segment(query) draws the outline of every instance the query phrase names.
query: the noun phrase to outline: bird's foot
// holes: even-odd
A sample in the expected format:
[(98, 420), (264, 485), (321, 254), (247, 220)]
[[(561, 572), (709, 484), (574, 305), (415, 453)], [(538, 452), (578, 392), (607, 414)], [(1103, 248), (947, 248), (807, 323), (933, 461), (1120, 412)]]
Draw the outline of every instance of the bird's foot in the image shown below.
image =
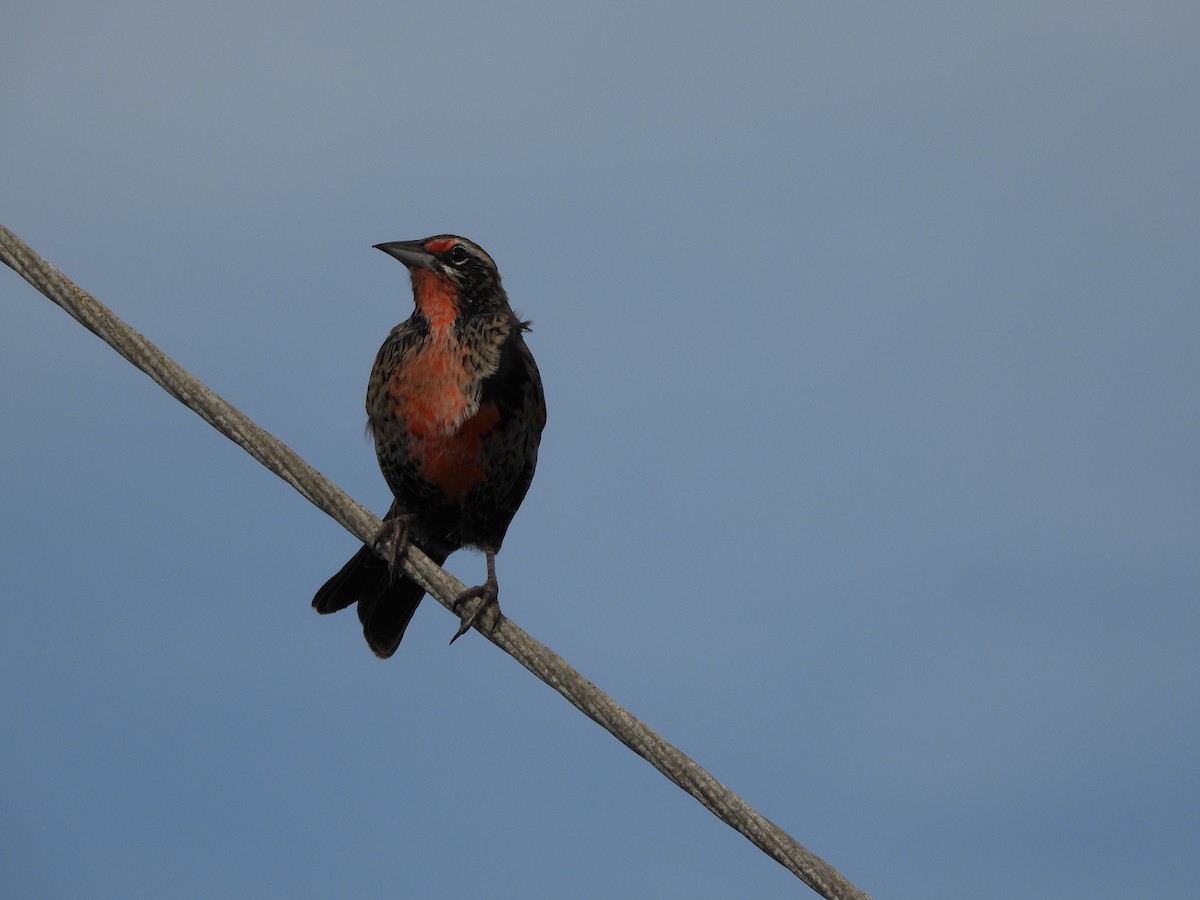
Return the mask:
[[(477, 624), (489, 632), (493, 631), (501, 618), (501, 613), (498, 603), (498, 583), (495, 575), (494, 554), (489, 552), (487, 556), (488, 577), (484, 584), (467, 589), (458, 595), (452, 605), (453, 611), (459, 614), (461, 621), (459, 629), (451, 639), (451, 644)], [(460, 605), (474, 599), (480, 600), (468, 611), (460, 611)]]
[(412, 516), (408, 514), (398, 514), (385, 519), (375, 538), (375, 548), (383, 548), (382, 558), (387, 563), (389, 571), (389, 583), (394, 583), (399, 574), (400, 562), (406, 554), (411, 541), (410, 523)]

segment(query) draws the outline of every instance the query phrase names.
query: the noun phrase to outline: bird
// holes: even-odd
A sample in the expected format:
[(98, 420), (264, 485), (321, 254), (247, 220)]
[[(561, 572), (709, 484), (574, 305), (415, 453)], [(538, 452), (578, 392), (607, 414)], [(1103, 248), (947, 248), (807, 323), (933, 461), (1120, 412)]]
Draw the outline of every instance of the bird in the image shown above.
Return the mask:
[(531, 327), (512, 310), (495, 262), (478, 244), (458, 235), (442, 234), (418, 240), (376, 244), (375, 248), (403, 263), (409, 271), (415, 307), (410, 317), (392, 329), (377, 353), (369, 378), (366, 398), (367, 432), (373, 437), (378, 463), (394, 498), (375, 541), (365, 545), (317, 591), (311, 606), (324, 615), (355, 604), (368, 646), (380, 659), (393, 656), (426, 590), (403, 573), (398, 561), (412, 544), (440, 565), (456, 550), (469, 546), (486, 554), (487, 580), (458, 595), (454, 608), (478, 597), (473, 613), (464, 615), (451, 644), (493, 607), (492, 628), (499, 618), (495, 557), (532, 481), (547, 413), (540, 373), (523, 336)]

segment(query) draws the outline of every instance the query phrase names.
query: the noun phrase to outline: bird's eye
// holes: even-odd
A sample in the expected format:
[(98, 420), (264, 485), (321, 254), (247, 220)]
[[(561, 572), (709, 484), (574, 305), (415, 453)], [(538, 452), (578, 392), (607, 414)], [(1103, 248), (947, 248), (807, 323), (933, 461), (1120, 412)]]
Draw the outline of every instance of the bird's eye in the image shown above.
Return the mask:
[(461, 244), (454, 246), (449, 252), (447, 257), (452, 264), (459, 265), (467, 261), (470, 255)]

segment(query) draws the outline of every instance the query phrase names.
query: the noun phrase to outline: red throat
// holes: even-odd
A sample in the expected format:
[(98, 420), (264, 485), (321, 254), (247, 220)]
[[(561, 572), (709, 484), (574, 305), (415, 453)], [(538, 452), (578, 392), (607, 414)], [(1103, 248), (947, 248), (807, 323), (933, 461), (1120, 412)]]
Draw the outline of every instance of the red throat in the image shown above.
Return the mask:
[(412, 280), (416, 305), (421, 314), (427, 319), (434, 330), (449, 329), (458, 313), (458, 293), (457, 286), (447, 278), (427, 269), (420, 268), (412, 270)]

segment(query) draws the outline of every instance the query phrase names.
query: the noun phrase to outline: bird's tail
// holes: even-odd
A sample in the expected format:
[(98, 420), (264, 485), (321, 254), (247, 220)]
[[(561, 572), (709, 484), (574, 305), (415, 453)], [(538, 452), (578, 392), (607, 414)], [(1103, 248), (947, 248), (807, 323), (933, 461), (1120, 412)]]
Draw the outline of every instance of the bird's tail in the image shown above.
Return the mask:
[[(425, 589), (398, 571), (393, 576), (386, 561), (380, 558), (371, 546), (365, 545), (318, 590), (311, 604), (318, 613), (327, 614), (341, 610), (356, 602), (366, 641), (374, 653), (381, 658), (387, 658), (394, 654), (412, 617), (425, 593)], [(440, 566), (447, 555), (425, 551)]]

